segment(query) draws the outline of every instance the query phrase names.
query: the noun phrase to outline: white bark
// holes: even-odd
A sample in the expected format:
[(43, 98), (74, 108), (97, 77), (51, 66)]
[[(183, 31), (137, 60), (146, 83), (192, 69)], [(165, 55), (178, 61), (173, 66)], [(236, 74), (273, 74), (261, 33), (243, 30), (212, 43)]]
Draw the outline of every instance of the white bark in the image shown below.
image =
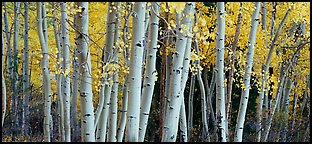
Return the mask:
[(144, 20), (145, 16), (146, 4), (145, 2), (138, 2), (134, 4), (134, 10), (135, 14), (133, 17), (133, 26), (132, 35), (133, 37), (131, 47), (129, 77), (129, 90), (128, 88), (129, 94), (128, 108), (127, 119), (127, 141), (132, 142), (136, 142), (138, 141), (139, 131), (140, 103), (142, 102), (140, 101), (141, 95), (141, 87), (142, 65), (143, 52), (144, 44), (143, 46), (144, 36), (144, 29), (142, 29), (144, 26)]
[(91, 68), (90, 51), (90, 50), (88, 46), (88, 12), (88, 2), (78, 2), (78, 7), (80, 7), (80, 12), (76, 13), (78, 14), (77, 21), (77, 28), (79, 32), (79, 35), (77, 39), (78, 56), (80, 67), (81, 78), (80, 85), (80, 94), (81, 100), (80, 98), (81, 106), (81, 119), (82, 123), (81, 124), (82, 132), (81, 134), (84, 139), (84, 141), (89, 142), (93, 142), (95, 141), (94, 120), (93, 104), (92, 97), (93, 99), (92, 88)]
[(117, 134), (117, 142), (122, 142), (124, 134), (126, 123), (127, 110), (128, 102), (128, 93), (127, 82), (128, 84), (127, 80), (128, 80), (127, 76), (124, 78), (125, 82), (123, 86), (122, 104), (122, 107), (120, 112), (121, 112), (120, 120), (118, 125)]
[[(4, 75), (3, 68), (1, 69), (2, 79), (2, 91), (1, 89), (2, 93), (2, 128), (3, 126), (3, 125), (5, 117), (6, 109), (6, 87)], [(2, 35), (2, 63), (4, 66), (4, 43), (3, 32)]]
[(224, 2), (218, 2), (217, 5), (217, 38), (216, 49), (217, 53), (216, 54), (216, 74), (217, 72), (216, 79), (216, 111), (217, 121), (219, 121), (218, 125), (219, 133), (221, 134), (219, 138), (221, 142), (226, 142), (226, 120), (225, 105), (225, 101), (224, 80), (224, 49), (225, 29), (225, 13)]
[(107, 142), (116, 142), (117, 140), (116, 134), (117, 120), (117, 116), (118, 98), (118, 88), (119, 84), (118, 79), (118, 60), (119, 48), (116, 43), (120, 38), (120, 21), (116, 19), (119, 18), (121, 14), (120, 13), (121, 2), (117, 2), (116, 4), (115, 15), (115, 23), (116, 23), (115, 27), (114, 42), (114, 46), (116, 47), (113, 47), (114, 54), (112, 63), (115, 65), (116, 69), (117, 70), (113, 71), (113, 84), (111, 94), (111, 100), (110, 113), (109, 117), (110, 117), (109, 123), (108, 138)]
[(283, 131), (282, 129), (282, 136), (281, 140), (282, 142), (286, 142), (287, 132), (288, 126), (288, 122), (289, 106), (289, 97), (291, 93), (292, 86), (292, 82), (290, 78), (288, 76), (286, 79), (285, 91), (284, 95), (285, 99), (285, 104), (283, 108), (282, 106), (282, 111), (285, 111), (284, 118), (283, 116), (284, 121), (282, 127)]
[(63, 65), (64, 83), (62, 91), (64, 93), (62, 94), (64, 99), (63, 103), (64, 107), (64, 115), (65, 135), (65, 140), (66, 142), (70, 142), (71, 141), (70, 137), (71, 139), (70, 133), (71, 135), (70, 128), (70, 74), (69, 76), (70, 68), (70, 53), (69, 48), (70, 50), (69, 41), (69, 32), (67, 20), (68, 16), (67, 15), (66, 3), (65, 2), (61, 2), (60, 4), (61, 14), (61, 18), (62, 31), (61, 33), (62, 37), (62, 41), (63, 61)]
[[(179, 31), (178, 29), (177, 33), (178, 35), (172, 63), (173, 63), (172, 72), (170, 76), (169, 91), (170, 91), (168, 99), (167, 98), (168, 103), (166, 109), (166, 118), (164, 124), (164, 132), (161, 141), (166, 142), (174, 142), (176, 141), (178, 126), (179, 118), (179, 114), (181, 106), (182, 100), (184, 100), (183, 94), (180, 94), (183, 92), (181, 88), (182, 70), (183, 66), (183, 62), (186, 46), (188, 33), (190, 33), (189, 28), (190, 30), (191, 17), (193, 13), (193, 10), (195, 6), (194, 2), (190, 3), (186, 3), (185, 8), (183, 12), (183, 18), (181, 24), (178, 24)], [(186, 29), (182, 28), (182, 25), (185, 25), (187, 27)]]
[(38, 23), (37, 28), (38, 26), (38, 32), (40, 43), (42, 50), (42, 56), (43, 54), (42, 60), (42, 64), (41, 64), (43, 76), (43, 87), (45, 99), (44, 106), (45, 104), (44, 117), (44, 141), (49, 142), (50, 142), (50, 134), (51, 106), (51, 101), (50, 82), (50, 75), (48, 66), (49, 60), (48, 52), (48, 48), (46, 43), (49, 42), (44, 38), (43, 25), (43, 13), (42, 15), (43, 8), (43, 4), (40, 2), (38, 2), (37, 5), (37, 19)]
[[(111, 68), (107, 70), (109, 71), (103, 71), (103, 74), (108, 72), (108, 76), (107, 79), (108, 83), (105, 84), (104, 79), (103, 80), (101, 86), (102, 94), (103, 94), (103, 89), (102, 87), (105, 86), (104, 91), (104, 95), (99, 95), (101, 96), (99, 97), (105, 97), (104, 100), (103, 107), (98, 107), (97, 109), (99, 113), (99, 115), (96, 115), (96, 119), (99, 116), (99, 122), (101, 123), (97, 123), (97, 141), (102, 142), (104, 142), (106, 138), (107, 129), (108, 125), (108, 120), (110, 105), (112, 83), (109, 82), (113, 77)], [(115, 5), (111, 1), (109, 4), (107, 20), (107, 28), (105, 44), (104, 55), (104, 62), (105, 66), (106, 64), (113, 65), (109, 63), (109, 58), (112, 57), (113, 54), (114, 36), (116, 20), (115, 16), (116, 14), (116, 9), (114, 9)]]
[(6, 2), (2, 2), (2, 3), (4, 7), (3, 10), (4, 8), (4, 29), (6, 40), (7, 56), (7, 60), (8, 64), (6, 65), (8, 65), (7, 72), (10, 79), (12, 75), (12, 73), (11, 72), (13, 67), (12, 66), (12, 49), (10, 41), (10, 36), (11, 36), (9, 31), (8, 18), (8, 12), (6, 4)]
[(29, 79), (29, 73), (28, 75), (29, 67), (28, 68), (29, 61), (29, 57), (28, 50), (29, 52), (28, 43), (28, 6), (28, 2), (24, 2), (24, 54), (23, 73), (23, 104), (22, 123), (22, 135), (26, 134), (27, 135), (28, 135), (29, 127), (29, 117), (28, 119), (29, 113), (29, 99), (30, 95), (29, 92), (30, 88)]
[(139, 141), (143, 143), (145, 135), (146, 131), (146, 128), (148, 123), (148, 119), (151, 105), (154, 89), (156, 73), (156, 54), (158, 49), (157, 47), (157, 43), (159, 19), (156, 15), (159, 15), (159, 3), (153, 2), (152, 3), (152, 7), (153, 11), (150, 19), (148, 37), (149, 38), (146, 57), (146, 62), (145, 75), (143, 84), (142, 97), (141, 108), (140, 112), (139, 133)]
[(259, 20), (260, 2), (256, 2), (255, 5), (255, 10), (253, 11), (251, 28), (250, 29), (250, 33), (248, 43), (248, 52), (246, 58), (246, 64), (245, 73), (243, 79), (245, 88), (243, 88), (238, 115), (237, 120), (235, 134), (234, 142), (242, 142), (243, 132), (245, 118), (247, 107), (249, 95), (249, 89), (251, 89), (250, 82), (251, 72), (252, 68), (254, 51), (256, 43), (255, 41), (256, 37), (257, 25), (258, 27)]

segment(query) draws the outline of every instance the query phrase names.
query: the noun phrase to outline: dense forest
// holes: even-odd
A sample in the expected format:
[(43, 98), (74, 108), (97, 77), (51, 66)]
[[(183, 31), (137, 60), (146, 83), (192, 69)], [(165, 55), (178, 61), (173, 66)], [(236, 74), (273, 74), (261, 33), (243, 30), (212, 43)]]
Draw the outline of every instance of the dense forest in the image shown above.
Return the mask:
[(2, 142), (145, 142), (310, 142), (310, 2), (305, 2), (2, 2), (2, 57), (1, 61), (2, 89)]

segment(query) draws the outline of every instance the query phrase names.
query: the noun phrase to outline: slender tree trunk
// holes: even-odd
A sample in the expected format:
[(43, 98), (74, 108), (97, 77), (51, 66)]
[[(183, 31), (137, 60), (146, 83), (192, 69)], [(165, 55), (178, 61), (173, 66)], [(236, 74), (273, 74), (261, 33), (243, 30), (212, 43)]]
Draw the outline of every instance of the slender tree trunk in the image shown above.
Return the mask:
[(226, 142), (226, 129), (227, 129), (225, 124), (226, 120), (225, 105), (224, 76), (224, 48), (225, 28), (225, 14), (224, 2), (218, 2), (217, 5), (217, 41), (216, 48), (217, 52), (216, 57), (216, 73), (217, 71), (216, 82), (217, 86), (216, 91), (216, 114), (218, 123), (219, 137), (219, 141)]
[[(181, 30), (177, 32), (178, 36), (177, 38), (176, 47), (173, 57), (173, 65), (172, 72), (170, 76), (170, 82), (169, 86), (170, 94), (168, 98), (168, 104), (167, 108), (166, 117), (164, 125), (164, 132), (162, 137), (162, 141), (169, 142), (174, 142), (176, 141), (178, 126), (179, 116), (182, 100), (184, 100), (181, 89), (181, 80), (182, 76), (183, 60), (186, 47), (187, 39), (187, 33), (189, 33), (189, 29), (191, 24), (191, 16), (187, 17), (193, 10), (195, 6), (195, 3), (186, 3), (186, 4), (185, 8), (183, 12), (184, 16), (180, 25), (179, 23), (177, 27)], [(186, 25), (187, 29), (182, 29), (181, 25)]]
[(260, 8), (260, 2), (256, 2), (255, 5), (255, 9), (252, 16), (252, 21), (248, 43), (248, 52), (246, 58), (246, 67), (244, 77), (244, 82), (243, 89), (241, 97), (240, 105), (237, 120), (234, 141), (237, 142), (242, 142), (243, 132), (245, 118), (247, 107), (249, 95), (249, 89), (251, 88), (250, 83), (251, 72), (252, 68), (254, 51), (256, 43), (255, 41), (256, 37), (256, 34), (259, 18), (258, 19)]
[(25, 135), (25, 133), (28, 137), (29, 133), (29, 96), (30, 98), (29, 92), (30, 88), (29, 73), (28, 75), (29, 67), (28, 68), (29, 61), (29, 57), (28, 50), (29, 52), (28, 43), (28, 6), (28, 2), (24, 2), (24, 54), (23, 79), (23, 110), (22, 127), (23, 133), (21, 134)]
[(188, 107), (188, 121), (187, 119), (188, 123), (187, 125), (188, 127), (188, 142), (191, 142), (191, 140), (193, 133), (193, 129), (192, 131), (193, 127), (193, 99), (194, 95), (195, 81), (195, 77), (193, 73), (191, 73), (191, 78), (189, 79), (191, 79), (189, 88), (189, 92)]
[(89, 20), (88, 11), (88, 2), (78, 2), (78, 7), (80, 8), (80, 12), (76, 13), (78, 14), (77, 21), (77, 27), (79, 34), (77, 35), (79, 35), (76, 42), (77, 44), (78, 54), (78, 58), (80, 66), (81, 81), (80, 82), (80, 94), (81, 100), (80, 98), (81, 108), (81, 117), (82, 115), (81, 122), (82, 131), (81, 135), (83, 135), (84, 141), (89, 142), (94, 142), (95, 140), (94, 120), (93, 103), (92, 99), (93, 97), (92, 89), (91, 66), (90, 50), (88, 46), (88, 22), (89, 24), (88, 18)]
[(144, 20), (145, 16), (146, 4), (145, 2), (138, 2), (134, 4), (134, 10), (136, 14), (133, 18), (133, 27), (134, 25), (132, 32), (133, 37), (131, 47), (129, 77), (129, 90), (128, 88), (129, 96), (128, 106), (127, 121), (127, 141), (132, 142), (137, 142), (139, 137), (139, 133), (140, 107), (141, 89), (142, 63), (144, 43), (143, 44), (144, 38), (144, 30), (142, 30), (142, 27), (144, 27)]
[(69, 74), (70, 70), (70, 53), (69, 48), (70, 50), (69, 39), (69, 32), (67, 20), (68, 18), (67, 14), (66, 3), (65, 2), (61, 2), (60, 5), (61, 13), (61, 17), (62, 33), (61, 31), (62, 39), (62, 43), (63, 61), (63, 65), (64, 83), (63, 87), (62, 92), (64, 96), (63, 98), (64, 98), (63, 104), (64, 106), (64, 116), (65, 134), (65, 140), (66, 142), (70, 142), (71, 141), (70, 122), (70, 78)]
[(234, 39), (234, 41), (231, 45), (231, 51), (232, 55), (230, 56), (229, 65), (230, 67), (229, 78), (227, 86), (227, 96), (226, 111), (228, 123), (228, 139), (230, 139), (231, 133), (230, 134), (231, 127), (229, 126), (231, 123), (231, 116), (232, 100), (231, 95), (232, 97), (232, 89), (234, 77), (234, 71), (235, 67), (234, 66), (235, 60), (235, 56), (234, 54), (236, 50), (236, 46), (237, 48), (240, 33), (242, 21), (242, 3), (240, 3), (240, 12), (238, 15), (237, 23), (236, 28)]
[[(257, 133), (258, 131), (258, 140), (260, 141), (259, 135), (260, 136), (261, 134), (262, 128), (262, 121), (261, 123), (262, 115), (262, 103), (264, 95), (267, 90), (268, 84), (268, 72), (271, 58), (274, 50), (275, 45), (275, 41), (276, 42), (280, 32), (281, 31), (283, 26), (290, 11), (290, 9), (288, 9), (283, 18), (280, 24), (279, 25), (277, 32), (276, 32), (273, 40), (270, 46), (270, 50), (266, 59), (266, 62), (264, 66), (263, 64), (262, 72), (263, 70), (262, 77), (262, 84), (260, 94), (260, 102), (258, 105), (258, 120), (257, 124), (258, 128)], [(265, 109), (268, 109), (268, 96), (266, 96), (265, 99)], [(268, 128), (268, 127), (266, 124), (264, 129), (265, 132)], [(268, 119), (266, 117), (266, 123)]]
[(124, 130), (126, 125), (127, 107), (128, 103), (128, 93), (127, 82), (128, 84), (127, 79), (128, 81), (127, 75), (124, 79), (125, 82), (124, 83), (122, 91), (123, 91), (122, 102), (121, 114), (120, 119), (118, 126), (117, 133), (117, 142), (122, 142), (124, 134)]
[(119, 2), (117, 3), (116, 4), (116, 14), (115, 12), (116, 21), (114, 39), (114, 45), (113, 49), (114, 53), (112, 64), (113, 62), (115, 69), (113, 72), (113, 84), (111, 94), (111, 102), (110, 113), (109, 117), (110, 117), (109, 123), (108, 140), (106, 141), (111, 142), (116, 142), (117, 140), (116, 132), (117, 122), (117, 116), (118, 98), (118, 88), (119, 84), (118, 79), (118, 59), (119, 49), (120, 49), (117, 44), (119, 42), (120, 38), (120, 21), (116, 19), (119, 18), (120, 16), (120, 11), (121, 3)]
[(4, 7), (4, 29), (6, 40), (7, 56), (7, 62), (8, 62), (7, 66), (8, 64), (7, 73), (10, 79), (12, 75), (12, 73), (11, 72), (13, 67), (11, 66), (13, 65), (12, 62), (13, 62), (12, 59), (12, 49), (10, 41), (10, 37), (11, 37), (9, 30), (8, 17), (8, 12), (6, 4), (6, 2), (2, 2), (2, 3)]
[[(1, 69), (2, 79), (2, 91), (1, 89), (2, 93), (2, 126), (3, 128), (4, 118), (5, 120), (6, 106), (6, 88), (5, 79), (4, 75), (3, 68)], [(3, 32), (2, 35), (2, 63), (4, 66), (3, 60), (4, 62), (4, 43)]]
[(154, 86), (155, 84), (157, 71), (156, 70), (156, 54), (158, 49), (157, 46), (158, 28), (159, 22), (159, 18), (156, 16), (159, 15), (159, 3), (153, 2), (151, 8), (153, 12), (152, 13), (150, 20), (148, 37), (149, 39), (147, 50), (146, 58), (146, 62), (145, 75), (143, 84), (142, 97), (141, 108), (140, 112), (139, 133), (139, 141), (143, 143), (146, 131), (146, 128), (148, 123), (148, 119), (150, 111), (151, 104), (154, 91)]
[(46, 43), (48, 42), (47, 39), (44, 38), (43, 26), (43, 13), (42, 15), (44, 5), (40, 2), (38, 2), (37, 5), (37, 9), (38, 33), (42, 50), (42, 56), (43, 54), (42, 60), (42, 64), (43, 82), (45, 100), (45, 104), (44, 102), (45, 107), (44, 114), (45, 114), (44, 119), (44, 141), (49, 142), (50, 142), (50, 134), (51, 106), (51, 101), (50, 82), (50, 74), (48, 64), (49, 60), (48, 53), (48, 48)]
[[(73, 53), (72, 63), (73, 67), (72, 81), (72, 89), (71, 87), (72, 93), (71, 109), (72, 121), (73, 128), (72, 135), (72, 141), (77, 142), (79, 138), (79, 134), (80, 130), (79, 131), (78, 114), (77, 105), (78, 99), (78, 95), (79, 77), (79, 71), (78, 54), (78, 50), (76, 47)], [(77, 24), (76, 19), (77, 21), (77, 15), (74, 15), (74, 26), (77, 30)], [(77, 38), (77, 34), (76, 32), (76, 36)]]
[(288, 76), (286, 79), (285, 91), (284, 95), (285, 99), (285, 104), (283, 108), (282, 106), (282, 111), (285, 111), (285, 114), (283, 114), (283, 125), (281, 126), (282, 128), (282, 136), (281, 140), (282, 142), (286, 142), (287, 133), (288, 125), (288, 121), (289, 105), (289, 97), (291, 93), (292, 86), (292, 82), (290, 78)]

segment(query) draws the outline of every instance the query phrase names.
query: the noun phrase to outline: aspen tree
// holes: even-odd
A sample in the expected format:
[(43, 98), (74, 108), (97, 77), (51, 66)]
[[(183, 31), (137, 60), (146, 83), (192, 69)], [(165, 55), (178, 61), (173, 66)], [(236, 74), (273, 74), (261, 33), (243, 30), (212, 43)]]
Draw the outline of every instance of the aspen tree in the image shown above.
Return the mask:
[(284, 87), (285, 87), (284, 98), (285, 96), (285, 101), (281, 101), (284, 102), (285, 102), (285, 104), (283, 108), (282, 106), (282, 110), (285, 111), (284, 117), (283, 118), (284, 122), (282, 126), (281, 125), (282, 129), (282, 136), (281, 140), (282, 142), (286, 142), (287, 133), (288, 123), (289, 106), (289, 99), (291, 92), (292, 86), (292, 82), (290, 78), (291, 77), (287, 77), (286, 79), (286, 83)]
[[(169, 88), (169, 95), (168, 100), (167, 98), (168, 103), (166, 107), (166, 118), (164, 124), (164, 132), (162, 136), (162, 141), (165, 142), (175, 142), (177, 137), (178, 124), (179, 120), (179, 113), (181, 108), (182, 100), (184, 100), (184, 98), (181, 89), (182, 70), (183, 66), (183, 60), (185, 52), (187, 40), (187, 38), (190, 34), (189, 29), (190, 29), (191, 17), (193, 13), (193, 10), (195, 6), (195, 3), (186, 3), (185, 7), (183, 11), (183, 15), (182, 20), (180, 24), (178, 24), (179, 31), (177, 31), (177, 38), (176, 47), (173, 56), (172, 65), (173, 65), (170, 77)], [(177, 15), (179, 15), (178, 13), (177, 11)]]
[[(6, 106), (6, 87), (4, 75), (3, 68), (1, 69), (2, 79), (2, 91), (1, 89), (2, 93), (2, 126), (3, 128), (4, 118), (5, 120)], [(4, 43), (3, 32), (2, 34), (2, 65), (4, 61)]]
[(145, 2), (136, 2), (134, 5), (134, 10), (135, 14), (133, 17), (133, 22), (132, 37), (133, 35), (131, 46), (130, 59), (129, 78), (128, 76), (129, 82), (128, 94), (129, 96), (128, 102), (127, 123), (127, 141), (132, 142), (137, 142), (139, 137), (140, 103), (142, 102), (140, 101), (141, 95), (141, 85), (142, 67), (142, 63), (144, 43), (143, 44), (144, 38), (144, 29), (141, 28), (144, 27), (144, 20), (145, 16), (146, 4)]
[(64, 83), (62, 91), (63, 92), (62, 94), (64, 99), (63, 103), (64, 107), (64, 116), (65, 136), (65, 140), (66, 142), (70, 142), (71, 141), (70, 137), (71, 139), (70, 133), (71, 135), (70, 128), (70, 78), (69, 74), (70, 70), (70, 54), (69, 48), (70, 50), (69, 41), (69, 32), (67, 20), (68, 18), (67, 14), (66, 3), (65, 2), (61, 2), (60, 4), (61, 14), (61, 22), (62, 28), (61, 26), (62, 49), (63, 55), (62, 53), (63, 58), (63, 62), (62, 67), (64, 79)]
[(116, 21), (116, 7), (114, 10), (115, 4), (114, 2), (110, 2), (109, 4), (107, 20), (107, 28), (105, 44), (105, 48), (103, 53), (104, 57), (104, 65), (107, 65), (111, 68), (107, 70), (109, 71), (103, 71), (103, 76), (105, 72), (108, 75), (105, 83), (103, 78), (103, 80), (101, 86), (101, 93), (100, 97), (104, 97), (103, 108), (99, 107), (98, 106), (97, 111), (100, 114), (96, 115), (96, 121), (98, 118), (100, 123), (96, 122), (97, 124), (97, 131), (96, 135), (97, 141), (102, 142), (104, 142), (106, 138), (108, 118), (110, 106), (112, 83), (109, 81), (113, 78), (112, 71), (112, 65), (109, 61), (110, 57), (112, 57), (113, 53), (114, 40), (114, 36)]
[(152, 11), (149, 25), (148, 36), (149, 39), (147, 48), (147, 52), (145, 61), (146, 61), (145, 75), (143, 84), (142, 97), (140, 112), (139, 133), (139, 141), (143, 143), (145, 135), (149, 116), (152, 99), (153, 95), (155, 82), (156, 80), (155, 78), (157, 73), (156, 68), (156, 54), (158, 49), (157, 47), (157, 43), (159, 19), (156, 15), (159, 15), (159, 3), (155, 2), (152, 2), (152, 6), (151, 7)]
[(11, 80), (12, 73), (11, 73), (13, 66), (12, 68), (13, 63), (12, 58), (13, 57), (12, 54), (12, 49), (10, 41), (10, 36), (11, 36), (9, 31), (8, 18), (8, 11), (7, 7), (6, 2), (2, 2), (2, 3), (4, 7), (3, 10), (4, 8), (4, 29), (6, 40), (7, 56), (7, 68), (8, 66), (7, 71), (8, 75), (10, 78)]
[(224, 51), (225, 31), (225, 13), (224, 2), (217, 2), (217, 30), (216, 55), (216, 74), (217, 72), (216, 79), (216, 113), (217, 121), (219, 121), (218, 125), (218, 129), (221, 137), (219, 137), (220, 141), (225, 142), (226, 142), (226, 124), (225, 101), (224, 80)]
[(29, 55), (28, 50), (29, 52), (28, 39), (28, 28), (29, 30), (28, 23), (28, 10), (29, 6), (28, 2), (24, 2), (24, 52), (23, 50), (24, 54), (23, 73), (23, 110), (22, 117), (23, 115), (22, 122), (22, 132), (23, 136), (24, 134), (28, 135), (29, 133), (29, 103), (30, 94), (29, 92), (30, 88), (29, 73), (28, 75), (29, 68), (28, 63), (29, 65)]
[(43, 25), (43, 4), (40, 2), (38, 2), (37, 5), (37, 18), (38, 24), (37, 24), (40, 43), (42, 50), (42, 56), (43, 54), (42, 60), (42, 64), (43, 82), (43, 87), (45, 99), (45, 103), (44, 101), (45, 106), (44, 115), (45, 113), (44, 120), (44, 141), (49, 142), (50, 142), (50, 131), (51, 103), (50, 81), (50, 74), (48, 65), (49, 59), (48, 52), (48, 48), (46, 43), (48, 42), (47, 39), (44, 38)]
[(121, 24), (119, 20), (117, 20), (120, 16), (121, 15), (120, 12), (121, 3), (119, 2), (117, 2), (115, 8), (116, 6), (115, 18), (115, 22), (114, 41), (113, 51), (114, 51), (112, 60), (113, 66), (115, 70), (113, 70), (113, 84), (111, 94), (111, 100), (109, 120), (109, 124), (108, 137), (107, 141), (110, 142), (116, 142), (117, 140), (116, 133), (117, 121), (117, 117), (118, 97), (118, 88), (119, 84), (118, 77), (118, 61), (119, 47), (117, 47), (117, 42), (119, 42), (120, 36), (120, 24)]
[(248, 50), (246, 58), (246, 65), (244, 77), (243, 92), (242, 90), (240, 105), (238, 113), (237, 121), (236, 126), (234, 141), (237, 142), (242, 142), (244, 124), (247, 107), (249, 95), (250, 83), (251, 72), (252, 68), (254, 51), (256, 43), (255, 41), (256, 37), (257, 25), (258, 27), (259, 20), (260, 2), (256, 2), (252, 17), (252, 24), (251, 24), (249, 37), (248, 44)]
[(88, 2), (78, 2), (78, 6), (79, 10), (77, 18), (77, 24), (78, 34), (79, 32), (76, 42), (78, 51), (77, 52), (79, 62), (80, 66), (80, 77), (81, 75), (80, 84), (80, 94), (81, 100), (80, 98), (81, 108), (81, 130), (82, 128), (81, 134), (85, 142), (94, 142), (95, 140), (94, 119), (93, 104), (92, 97), (93, 99), (92, 86), (91, 69), (90, 50), (88, 46), (88, 26), (89, 22), (88, 7)]
[[(288, 17), (290, 10), (291, 9), (288, 9), (283, 18), (275, 34), (270, 46), (270, 50), (266, 58), (266, 61), (264, 67), (263, 65), (262, 74), (262, 83), (261, 90), (259, 96), (260, 96), (260, 100), (261, 101), (263, 101), (263, 100), (265, 89), (268, 85), (268, 72), (270, 65), (270, 60), (271, 60), (275, 45), (276, 42), (278, 38), (279, 34), (282, 29), (283, 26), (285, 22), (287, 17)], [(258, 106), (258, 112), (258, 116), (261, 116), (259, 113), (262, 113), (262, 106), (261, 102), (260, 103)], [(258, 117), (258, 128), (262, 126), (262, 123), (260, 117)], [(259, 129), (258, 133), (258, 137), (261, 135), (261, 130)], [(265, 126), (265, 130), (266, 129), (269, 127)], [(259, 138), (257, 139), (260, 141)]]

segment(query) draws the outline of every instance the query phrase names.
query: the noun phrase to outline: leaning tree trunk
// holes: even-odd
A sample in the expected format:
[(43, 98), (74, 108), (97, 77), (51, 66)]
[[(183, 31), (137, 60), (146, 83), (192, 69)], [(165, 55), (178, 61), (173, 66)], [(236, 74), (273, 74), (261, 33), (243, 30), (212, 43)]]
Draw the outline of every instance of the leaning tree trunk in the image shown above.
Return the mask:
[(38, 2), (37, 5), (37, 19), (38, 23), (37, 28), (38, 26), (38, 32), (40, 43), (42, 50), (42, 55), (43, 55), (42, 59), (42, 63), (43, 83), (43, 87), (45, 99), (44, 106), (45, 104), (44, 117), (44, 141), (49, 142), (50, 142), (50, 130), (51, 110), (51, 101), (50, 82), (50, 74), (48, 64), (49, 63), (48, 48), (46, 43), (48, 42), (47, 39), (44, 38), (43, 25), (43, 21), (42, 16), (43, 16), (42, 12), (43, 4), (40, 2)]
[(24, 51), (23, 76), (23, 108), (22, 129), (24, 134), (29, 135), (29, 99), (30, 95), (29, 92), (30, 88), (29, 73), (28, 75), (29, 67), (28, 68), (29, 61), (29, 57), (28, 50), (29, 52), (28, 43), (28, 28), (29, 30), (28, 23), (28, 2), (24, 2)]
[(70, 137), (71, 139), (70, 133), (71, 135), (70, 128), (70, 78), (69, 74), (70, 70), (70, 53), (69, 48), (70, 50), (69, 39), (69, 32), (67, 20), (68, 18), (67, 14), (66, 3), (65, 2), (61, 2), (60, 6), (61, 12), (61, 26), (62, 24), (61, 30), (62, 40), (63, 64), (62, 71), (63, 69), (64, 82), (63, 86), (62, 93), (64, 99), (63, 103), (64, 107), (64, 116), (65, 136), (65, 140), (66, 142), (70, 142), (71, 141)]
[(136, 13), (133, 18), (133, 26), (132, 35), (133, 37), (131, 47), (129, 77), (129, 86), (128, 90), (129, 96), (128, 104), (127, 123), (127, 141), (132, 142), (138, 142), (139, 134), (139, 128), (140, 106), (141, 100), (140, 102), (141, 94), (141, 85), (142, 67), (142, 63), (144, 43), (143, 44), (144, 38), (144, 29), (141, 29), (144, 27), (144, 23), (146, 4), (145, 2), (138, 2), (134, 4), (134, 12)]
[(249, 95), (249, 91), (251, 87), (250, 85), (250, 81), (252, 66), (253, 62), (254, 48), (256, 44), (255, 40), (256, 38), (256, 34), (257, 28), (259, 21), (259, 17), (258, 19), (260, 8), (260, 2), (256, 2), (255, 5), (255, 9), (253, 13), (252, 19), (252, 23), (251, 25), (249, 38), (248, 45), (249, 46), (247, 55), (246, 60), (246, 67), (244, 77), (243, 91), (242, 92), (239, 110), (237, 120), (234, 141), (237, 142), (242, 142), (243, 132), (245, 118), (247, 107)]
[[(187, 39), (189, 35), (189, 31), (191, 23), (191, 16), (188, 16), (193, 10), (195, 6), (194, 2), (190, 3), (186, 3), (185, 8), (183, 11), (183, 18), (181, 24), (178, 24), (178, 28), (181, 30), (177, 32), (177, 38), (176, 47), (173, 55), (173, 59), (172, 63), (173, 65), (170, 77), (169, 90), (170, 91), (168, 99), (168, 103), (166, 109), (166, 118), (164, 124), (164, 129), (163, 127), (164, 132), (162, 136), (162, 141), (165, 142), (175, 142), (177, 137), (178, 126), (179, 118), (179, 114), (181, 106), (182, 100), (184, 100), (181, 87), (182, 72), (184, 55), (186, 47)], [(182, 24), (186, 26), (186, 28), (182, 28)]]
[(225, 93), (224, 88), (225, 90), (224, 81), (224, 52), (225, 46), (224, 48), (225, 30), (225, 13), (224, 2), (218, 2), (217, 5), (217, 36), (216, 51), (217, 49), (216, 58), (216, 74), (217, 72), (216, 79), (216, 113), (218, 124), (219, 133), (220, 133), (219, 141), (226, 142), (226, 123), (225, 102)]
[(141, 108), (140, 112), (139, 133), (139, 142), (143, 142), (145, 137), (146, 129), (148, 122), (148, 118), (149, 116), (152, 99), (156, 77), (156, 54), (158, 49), (157, 46), (158, 28), (159, 22), (159, 18), (156, 16), (159, 15), (159, 3), (153, 1), (151, 9), (153, 10), (150, 20), (149, 27), (148, 39), (149, 38), (146, 57), (146, 64), (145, 75), (143, 84), (142, 97)]
[[(2, 93), (2, 126), (3, 128), (4, 118), (5, 120), (6, 105), (6, 87), (4, 75), (3, 68), (1, 69), (2, 79), (2, 91), (1, 89)], [(2, 35), (2, 63), (4, 66), (4, 47), (3, 32)]]
[(80, 80), (80, 94), (81, 100), (80, 98), (81, 108), (81, 126), (82, 130), (81, 134), (84, 139), (84, 141), (89, 142), (94, 142), (95, 140), (94, 121), (93, 103), (92, 99), (93, 97), (92, 88), (91, 65), (90, 50), (88, 46), (88, 22), (89, 24), (88, 18), (89, 20), (88, 11), (88, 2), (78, 2), (78, 6), (81, 10), (76, 14), (78, 14), (77, 21), (78, 36), (76, 41), (78, 52), (78, 57), (79, 63), (81, 67), (80, 72), (81, 79)]
[[(283, 115), (283, 120), (284, 122), (282, 124), (282, 136), (281, 140), (282, 142), (286, 142), (287, 134), (288, 125), (288, 121), (289, 105), (289, 99), (291, 92), (292, 86), (292, 82), (290, 77), (287, 77), (286, 80), (285, 91), (284, 95), (285, 103), (284, 107), (281, 109), (286, 112)], [(284, 102), (283, 100), (282, 102)]]

